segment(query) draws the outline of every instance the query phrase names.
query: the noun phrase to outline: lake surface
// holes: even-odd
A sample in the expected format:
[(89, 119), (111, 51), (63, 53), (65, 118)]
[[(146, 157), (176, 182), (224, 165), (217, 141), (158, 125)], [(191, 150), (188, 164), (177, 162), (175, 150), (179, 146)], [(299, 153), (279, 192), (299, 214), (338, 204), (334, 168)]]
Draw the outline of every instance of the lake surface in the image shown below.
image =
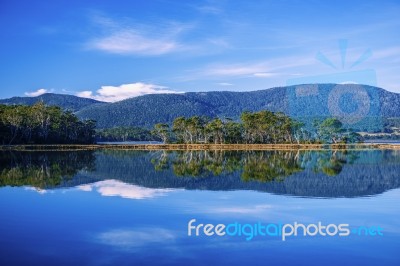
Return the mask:
[[(0, 265), (257, 265), (400, 265), (400, 151), (336, 151), (304, 152), (292, 151), (234, 152), (224, 151), (179, 152), (106, 150), (102, 151), (51, 152), (0, 152), (0, 183)], [(225, 234), (207, 236), (200, 224), (225, 225)], [(296, 222), (304, 226), (306, 234), (299, 224), (297, 237), (291, 231)], [(315, 226), (329, 226), (324, 236)]]

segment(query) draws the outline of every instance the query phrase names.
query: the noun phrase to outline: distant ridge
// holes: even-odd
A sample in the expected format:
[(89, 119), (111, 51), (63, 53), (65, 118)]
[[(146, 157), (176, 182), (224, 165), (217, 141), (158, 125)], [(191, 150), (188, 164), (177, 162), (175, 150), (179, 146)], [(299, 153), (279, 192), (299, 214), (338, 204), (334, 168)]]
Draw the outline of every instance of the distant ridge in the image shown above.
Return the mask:
[[(297, 86), (279, 87), (263, 90), (244, 92), (217, 91), (205, 92), (190, 92), (182, 94), (160, 94), (146, 95), (104, 105), (95, 105), (84, 108), (77, 113), (78, 117), (95, 119), (99, 128), (118, 126), (137, 126), (150, 128), (157, 123), (171, 123), (176, 117), (183, 116), (188, 117), (196, 115), (202, 116), (226, 118), (237, 120), (243, 111), (254, 111), (267, 110), (284, 113), (294, 117), (303, 116), (308, 117), (317, 115), (323, 117), (332, 116), (332, 112), (336, 115), (338, 106), (333, 105), (328, 102), (335, 98), (331, 92), (337, 90), (341, 92), (359, 90), (362, 97), (354, 97), (350, 95), (343, 95), (337, 101), (345, 100), (343, 108), (350, 112), (357, 108), (357, 101), (366, 100), (361, 105), (367, 108), (367, 113), (362, 113), (367, 117), (400, 117), (400, 94), (390, 92), (381, 88), (365, 85), (343, 84), (306, 84)], [(298, 86), (317, 86), (319, 94), (303, 97), (297, 97)], [(360, 121), (369, 125), (370, 121)]]
[(15, 105), (33, 105), (39, 101), (43, 101), (47, 105), (56, 105), (66, 110), (70, 110), (76, 112), (83, 108), (96, 104), (100, 105), (105, 103), (96, 100), (74, 96), (72, 95), (62, 94), (47, 93), (34, 97), (14, 97), (7, 99), (0, 99), (0, 104)]

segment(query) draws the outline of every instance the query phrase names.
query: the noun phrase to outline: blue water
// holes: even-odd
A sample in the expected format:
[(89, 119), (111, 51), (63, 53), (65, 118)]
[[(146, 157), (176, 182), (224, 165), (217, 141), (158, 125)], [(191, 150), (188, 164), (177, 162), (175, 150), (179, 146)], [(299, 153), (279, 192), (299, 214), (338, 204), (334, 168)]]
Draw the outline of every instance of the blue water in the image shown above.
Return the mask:
[[(349, 160), (350, 155), (331, 154), (327, 163), (319, 165), (325, 154), (313, 153), (302, 156), (294, 154), (295, 161), (301, 160), (301, 170), (291, 171), (289, 175), (265, 182), (260, 179), (243, 180), (244, 174), (254, 158), (259, 166), (264, 162), (280, 162), (279, 158), (291, 159), (290, 154), (272, 154), (267, 153), (243, 154), (241, 167), (233, 171), (225, 169), (217, 174), (207, 171), (211, 165), (200, 161), (204, 167), (201, 174), (182, 175), (179, 167), (192, 166), (192, 161), (185, 161), (185, 165), (178, 165), (181, 160), (193, 160), (193, 154), (186, 155), (137, 152), (107, 152), (88, 154), (24, 154), (16, 153), (3, 155), (1, 177), (4, 181), (0, 190), (0, 265), (245, 265), (400, 265), (400, 203), (400, 158), (399, 153), (388, 151), (364, 152), (353, 154), (357, 158)], [(382, 228), (383, 236), (371, 236), (352, 234), (346, 237), (334, 236), (288, 236), (284, 242), (280, 236), (254, 236), (250, 241), (244, 236), (188, 236), (188, 221), (196, 218), (196, 224), (265, 223), (298, 223), (349, 224), (350, 228), (378, 226)], [(63, 176), (60, 182), (37, 183), (34, 179), (40, 175), (40, 169), (47, 169), (53, 177), (61, 171)], [(28, 185), (16, 186), (17, 171), (22, 171), (29, 180), (21, 179), (26, 183), (39, 184), (35, 187)], [(71, 165), (75, 162), (76, 166), (75, 172), (60, 163), (55, 173), (54, 166), (56, 159), (48, 164), (49, 158), (56, 158)], [(26, 155), (31, 162), (26, 173), (18, 163), (27, 160)], [(155, 167), (160, 164), (154, 160), (162, 160), (169, 159), (162, 169)], [(225, 163), (237, 155), (233, 154), (220, 158)], [(342, 163), (340, 172), (337, 165), (332, 158), (339, 158)], [(332, 176), (325, 168), (329, 166), (336, 171)], [(4, 158), (13, 162), (6, 166)]]

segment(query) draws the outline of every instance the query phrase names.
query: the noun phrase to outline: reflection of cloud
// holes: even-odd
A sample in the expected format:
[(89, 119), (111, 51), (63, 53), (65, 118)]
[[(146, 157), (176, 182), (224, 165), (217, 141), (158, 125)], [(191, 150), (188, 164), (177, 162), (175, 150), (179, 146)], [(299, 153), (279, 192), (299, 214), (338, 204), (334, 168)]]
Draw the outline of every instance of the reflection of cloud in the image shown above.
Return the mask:
[(139, 199), (152, 198), (165, 195), (167, 192), (174, 191), (171, 189), (157, 189), (147, 188), (129, 184), (124, 183), (120, 181), (114, 180), (103, 180), (105, 181), (100, 181), (92, 184), (88, 184), (79, 186), (77, 188), (83, 191), (90, 191), (95, 190), (103, 196), (118, 196), (123, 198), (134, 199)]
[(127, 229), (120, 229), (112, 230), (100, 233), (95, 237), (95, 241), (103, 244), (125, 249), (136, 248), (144, 247), (144, 246), (152, 244), (157, 244), (165, 242), (171, 242), (175, 240), (176, 236), (169, 230), (161, 228), (141, 228), (133, 230)]
[(209, 210), (209, 212), (216, 213), (229, 213), (248, 214), (252, 214), (261, 213), (265, 211), (274, 208), (272, 207), (274, 206), (265, 204), (263, 205), (259, 205), (248, 207), (220, 207), (214, 208)]

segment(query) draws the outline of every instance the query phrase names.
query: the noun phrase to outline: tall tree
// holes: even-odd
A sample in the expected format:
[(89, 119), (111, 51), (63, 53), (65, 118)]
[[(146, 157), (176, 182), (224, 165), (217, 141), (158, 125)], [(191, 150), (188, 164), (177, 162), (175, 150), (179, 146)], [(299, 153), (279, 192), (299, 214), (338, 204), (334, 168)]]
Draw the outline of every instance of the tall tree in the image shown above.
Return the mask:
[(322, 140), (328, 143), (337, 143), (341, 141), (343, 137), (344, 129), (342, 128), (342, 124), (338, 119), (334, 118), (328, 118), (323, 121), (323, 122), (319, 124), (317, 129), (319, 135), (321, 139)]
[(159, 123), (154, 126), (153, 134), (160, 137), (164, 143), (168, 143), (170, 139), (170, 129), (168, 124), (163, 123)]

